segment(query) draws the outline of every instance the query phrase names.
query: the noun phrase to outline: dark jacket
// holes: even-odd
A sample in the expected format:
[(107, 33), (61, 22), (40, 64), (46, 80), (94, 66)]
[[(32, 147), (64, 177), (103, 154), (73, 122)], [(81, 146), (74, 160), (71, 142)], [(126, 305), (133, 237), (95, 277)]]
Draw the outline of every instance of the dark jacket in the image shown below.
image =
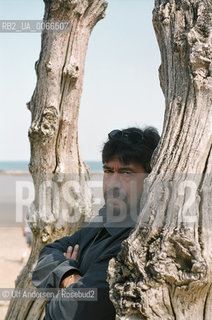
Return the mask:
[[(82, 277), (79, 281), (70, 285), (66, 290), (71, 290), (74, 288), (97, 288), (97, 301), (75, 300), (62, 299), (60, 290), (55, 297), (46, 304), (46, 311), (45, 320), (115, 320), (115, 310), (112, 303), (109, 298), (109, 286), (106, 281), (108, 264), (110, 259), (117, 256), (121, 248), (122, 241), (128, 237), (133, 227), (128, 224), (122, 227), (115, 227), (109, 223), (98, 223), (92, 222), (76, 232), (72, 236), (68, 236), (47, 245), (41, 250), (38, 263), (32, 275), (32, 282), (38, 288), (59, 288), (61, 280), (65, 274), (71, 270), (79, 272)], [(75, 246), (75, 244), (79, 244), (78, 262), (72, 259), (66, 259), (63, 254), (67, 250), (68, 246)], [(100, 211), (100, 216), (105, 214), (104, 206)]]

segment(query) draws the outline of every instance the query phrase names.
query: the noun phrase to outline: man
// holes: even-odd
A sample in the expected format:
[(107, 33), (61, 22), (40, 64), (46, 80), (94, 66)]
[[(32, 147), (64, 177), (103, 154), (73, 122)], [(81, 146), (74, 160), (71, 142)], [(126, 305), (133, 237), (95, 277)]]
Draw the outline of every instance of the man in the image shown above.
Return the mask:
[(122, 130), (114, 130), (108, 134), (108, 140), (104, 145), (102, 152), (102, 159), (104, 172), (103, 187), (105, 204), (93, 221), (83, 228), (74, 233), (72, 236), (68, 236), (47, 245), (41, 250), (38, 263), (32, 275), (32, 281), (35, 286), (39, 288), (64, 288), (68, 294), (74, 289), (97, 288), (97, 300), (63, 299), (63, 290), (60, 290), (56, 296), (47, 303), (46, 310), (45, 320), (115, 320), (115, 310), (112, 303), (109, 298), (109, 287), (106, 280), (109, 260), (120, 252), (122, 241), (127, 238), (135, 225), (140, 209), (140, 201), (144, 179), (151, 170), (150, 164), (151, 156), (158, 143), (160, 138), (156, 129), (149, 127), (143, 130), (134, 127)]

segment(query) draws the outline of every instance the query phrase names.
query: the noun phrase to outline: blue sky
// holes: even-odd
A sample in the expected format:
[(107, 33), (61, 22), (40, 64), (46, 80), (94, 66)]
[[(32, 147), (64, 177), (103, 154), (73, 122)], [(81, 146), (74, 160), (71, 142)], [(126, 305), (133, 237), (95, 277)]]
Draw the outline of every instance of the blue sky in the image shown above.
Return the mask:
[[(163, 95), (159, 85), (158, 74), (158, 68), (160, 64), (160, 55), (152, 24), (152, 11), (154, 4), (154, 0), (110, 0), (106, 13), (106, 17), (97, 24), (92, 33), (89, 43), (87, 55), (82, 99), (81, 103), (79, 121), (79, 140), (81, 156), (85, 160), (100, 160), (102, 144), (107, 139), (107, 133), (114, 129), (135, 126), (154, 125), (161, 133), (165, 106)], [(34, 63), (38, 60), (41, 43), (41, 33), (0, 33), (1, 48), (0, 53), (0, 96), (1, 106), (0, 129), (0, 160), (29, 160), (30, 154), (30, 148), (27, 134), (31, 119), (30, 112), (26, 109), (26, 104), (31, 98), (36, 82)], [(42, 0), (0, 0), (0, 19), (36, 19), (41, 20), (44, 12), (44, 5)]]

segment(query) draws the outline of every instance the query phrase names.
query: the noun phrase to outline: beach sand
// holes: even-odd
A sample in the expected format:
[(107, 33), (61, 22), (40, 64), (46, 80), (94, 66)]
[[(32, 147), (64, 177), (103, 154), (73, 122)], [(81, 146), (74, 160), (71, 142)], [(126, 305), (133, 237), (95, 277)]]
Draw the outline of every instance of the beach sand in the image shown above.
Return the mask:
[[(21, 261), (23, 253), (27, 250), (27, 246), (20, 227), (1, 227), (0, 232), (0, 288), (15, 288), (15, 281), (18, 275), (24, 266), (26, 262), (28, 257), (25, 258), (25, 262)], [(4, 320), (7, 310), (10, 301), (0, 301), (0, 320)]]

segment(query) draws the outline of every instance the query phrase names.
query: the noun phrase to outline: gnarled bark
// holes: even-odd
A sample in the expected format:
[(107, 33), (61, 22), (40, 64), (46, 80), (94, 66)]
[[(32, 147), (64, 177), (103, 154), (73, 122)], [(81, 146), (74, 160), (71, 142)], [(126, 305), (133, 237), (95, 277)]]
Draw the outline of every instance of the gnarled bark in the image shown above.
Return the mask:
[[(104, 17), (107, 2), (103, 0), (45, 0), (45, 7), (44, 22), (55, 22), (55, 30), (42, 32), (42, 45), (39, 59), (35, 65), (37, 76), (37, 84), (31, 100), (28, 104), (28, 108), (31, 112), (32, 116), (31, 126), (29, 130), (29, 137), (31, 145), (31, 157), (29, 168), (32, 175), (35, 189), (35, 199), (32, 205), (29, 219), (34, 236), (34, 242), (29, 260), (16, 282), (16, 288), (31, 288), (31, 274), (37, 260), (39, 252), (43, 245), (65, 235), (73, 232), (89, 220), (91, 215), (91, 192), (88, 186), (89, 173), (80, 156), (78, 144), (78, 116), (82, 89), (85, 60), (88, 42), (91, 32), (96, 23)], [(23, 299), (15, 300), (11, 299), (6, 320), (43, 319), (43, 313), (44, 301), (40, 300), (33, 301), (27, 300), (23, 303)], [(71, 31), (58, 32), (58, 21), (63, 29), (62, 23), (70, 22)]]
[(166, 106), (163, 130), (161, 141), (153, 157), (154, 169), (145, 182), (142, 200), (142, 210), (136, 228), (127, 240), (123, 242), (122, 249), (118, 257), (110, 261), (108, 280), (110, 284), (110, 295), (118, 314), (121, 319), (149, 319), (154, 320), (167, 319), (190, 320), (188, 319), (208, 320), (212, 318), (211, 300), (212, 296), (212, 256), (211, 252), (212, 244), (212, 199), (211, 194), (212, 174), (212, 2), (205, 0), (156, 0), (153, 15), (154, 26), (161, 52), (162, 62), (160, 69), (160, 78), (161, 86), (165, 96)]

